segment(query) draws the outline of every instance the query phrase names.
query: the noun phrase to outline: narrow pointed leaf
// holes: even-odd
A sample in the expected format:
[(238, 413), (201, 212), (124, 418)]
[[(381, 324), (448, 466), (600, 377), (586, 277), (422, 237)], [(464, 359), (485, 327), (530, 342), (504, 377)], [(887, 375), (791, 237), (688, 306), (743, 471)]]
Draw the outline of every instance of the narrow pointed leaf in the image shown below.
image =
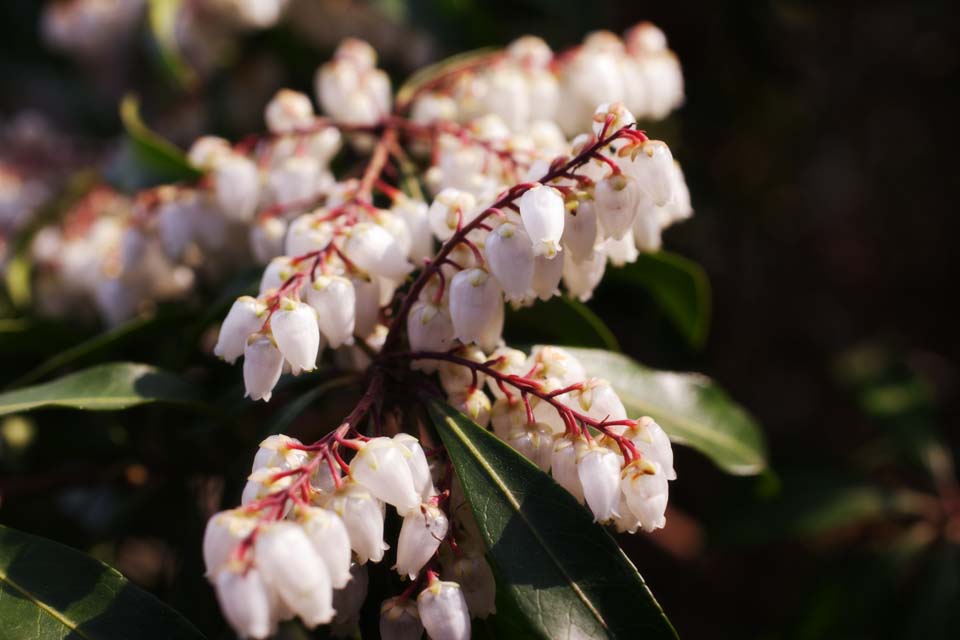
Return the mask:
[(203, 639), (203, 635), (182, 616), (150, 594), (134, 586), (116, 570), (84, 554), (53, 541), (20, 532), (0, 525), (0, 638), (30, 638), (36, 640), (75, 638), (84, 640), (159, 639)]
[(119, 362), (96, 366), (42, 384), (26, 387), (0, 394), (0, 415), (25, 412), (41, 408), (56, 407), (103, 411), (118, 410), (142, 404), (157, 402), (201, 406), (197, 391), (191, 384), (175, 375), (145, 364)]
[(638, 572), (605, 529), (594, 523), (591, 515), (548, 476), (500, 440), (448, 405), (431, 402), (428, 409), (451, 459), (499, 577), (532, 629), (545, 638), (642, 638), (646, 640), (677, 637), (674, 630)]
[(759, 427), (751, 416), (708, 377), (699, 374), (656, 371), (645, 367), (624, 355), (603, 350), (568, 348), (580, 361), (590, 375), (607, 379), (618, 393), (630, 417), (650, 416), (660, 424), (672, 441), (687, 445), (703, 453), (722, 469), (735, 475), (754, 475), (767, 467), (764, 437)]

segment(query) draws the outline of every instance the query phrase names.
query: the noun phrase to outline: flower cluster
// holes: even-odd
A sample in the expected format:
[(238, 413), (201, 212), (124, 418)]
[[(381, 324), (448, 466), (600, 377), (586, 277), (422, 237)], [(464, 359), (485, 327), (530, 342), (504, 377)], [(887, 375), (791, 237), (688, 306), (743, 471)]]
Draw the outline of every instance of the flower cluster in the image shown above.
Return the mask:
[[(309, 627), (333, 622), (335, 631), (348, 633), (357, 626), (356, 618), (367, 593), (367, 563), (380, 563), (390, 546), (384, 542), (385, 507), (390, 504), (402, 519), (394, 569), (411, 584), (403, 593), (381, 604), (381, 633), (384, 638), (420, 637), (424, 629), (436, 640), (470, 638), (470, 617), (485, 617), (494, 611), (494, 580), (477, 538), (450, 523), (450, 476), (447, 466), (430, 464), (416, 437), (403, 433), (388, 437), (346, 439), (339, 428), (333, 435), (309, 447), (288, 436), (271, 436), (261, 443), (239, 508), (217, 514), (208, 522), (203, 549), (208, 578), (214, 585), (226, 618), (244, 637), (263, 638), (274, 632), (278, 622), (297, 616)], [(354, 451), (348, 465), (341, 456), (343, 451)], [(439, 570), (451, 580), (439, 581)], [(421, 588), (415, 602), (411, 599), (417, 587)]]

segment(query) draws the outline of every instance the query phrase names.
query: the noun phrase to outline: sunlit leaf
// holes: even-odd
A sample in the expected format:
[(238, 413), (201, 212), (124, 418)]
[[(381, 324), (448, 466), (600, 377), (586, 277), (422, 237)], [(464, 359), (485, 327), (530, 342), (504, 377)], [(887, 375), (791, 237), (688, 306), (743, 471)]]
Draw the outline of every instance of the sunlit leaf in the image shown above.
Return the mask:
[(660, 424), (674, 442), (687, 445), (706, 455), (723, 470), (736, 475), (751, 475), (761, 472), (767, 465), (764, 438), (759, 427), (750, 415), (709, 378), (700, 374), (657, 371), (644, 367), (625, 355), (603, 350), (570, 348), (571, 352), (582, 362), (588, 374), (609, 380), (623, 402), (630, 417), (650, 416)]
[(166, 639), (203, 639), (203, 635), (178, 613), (128, 581), (116, 570), (73, 549), (46, 539), (23, 533), (0, 525), (0, 638), (29, 638), (35, 640), (74, 638), (87, 640)]
[(532, 629), (545, 638), (676, 638), (675, 631), (634, 566), (605, 529), (594, 523), (591, 515), (547, 475), (500, 440), (448, 405), (432, 401), (428, 409), (449, 455), (501, 581)]

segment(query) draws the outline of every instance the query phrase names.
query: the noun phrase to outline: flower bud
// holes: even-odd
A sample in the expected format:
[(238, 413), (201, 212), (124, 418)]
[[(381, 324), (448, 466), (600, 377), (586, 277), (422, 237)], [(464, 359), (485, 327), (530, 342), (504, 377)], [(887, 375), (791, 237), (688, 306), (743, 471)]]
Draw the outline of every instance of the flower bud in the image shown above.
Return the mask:
[(394, 436), (393, 440), (403, 446), (409, 454), (406, 460), (413, 479), (414, 485), (422, 500), (429, 500), (436, 492), (433, 483), (429, 465), (424, 451), (418, 439), (410, 434), (401, 432)]
[(286, 470), (300, 467), (308, 461), (308, 453), (300, 449), (290, 447), (294, 445), (302, 444), (298, 439), (281, 434), (269, 436), (261, 442), (253, 462), (252, 470), (271, 467)]
[(494, 577), (489, 565), (481, 553), (469, 551), (454, 561), (451, 570), (452, 577), (459, 583), (470, 613), (472, 617), (484, 619), (491, 614), (496, 613), (495, 600), (496, 589)]
[(584, 448), (586, 444), (582, 437), (574, 439), (559, 433), (555, 438), (553, 451), (551, 459), (551, 472), (555, 481), (570, 493), (582, 504), (584, 500), (584, 494), (577, 466), (577, 449)]
[(396, 570), (401, 576), (405, 575), (414, 580), (423, 567), (437, 551), (441, 543), (447, 534), (449, 523), (447, 516), (436, 506), (429, 504), (421, 504), (419, 510), (409, 513), (404, 517), (398, 541)]
[(563, 234), (565, 210), (563, 198), (558, 191), (550, 187), (538, 184), (524, 193), (519, 199), (518, 204), (525, 229), (531, 238), (534, 255), (552, 258), (560, 251), (560, 240)]
[(296, 510), (297, 520), (316, 552), (323, 561), (327, 569), (332, 587), (341, 590), (351, 579), (351, 548), (349, 535), (341, 518), (334, 512), (318, 507), (298, 506)]
[(344, 247), (344, 252), (349, 259), (361, 269), (370, 273), (394, 280), (399, 280), (405, 277), (414, 267), (406, 260), (405, 253), (393, 237), (381, 226), (369, 223), (361, 223), (353, 227)]
[[(592, 127), (595, 135), (600, 136), (605, 127), (607, 136), (624, 127), (636, 124), (636, 117), (620, 102), (611, 104), (602, 104), (598, 106), (594, 114)], [(610, 119), (609, 125), (605, 124), (608, 118)]]
[(224, 216), (232, 220), (243, 222), (251, 221), (258, 207), (260, 196), (260, 176), (256, 165), (246, 157), (238, 155), (232, 155), (221, 160), (217, 165), (213, 173), (213, 182), (215, 199)]
[(632, 462), (623, 469), (621, 476), (621, 490), (631, 511), (639, 520), (644, 530), (650, 532), (665, 525), (665, 512), (668, 500), (669, 489), (667, 479), (658, 463), (641, 459)]
[(244, 353), (243, 373), (246, 395), (253, 400), (260, 400), (269, 401), (272, 396), (272, 390), (278, 381), (282, 371), (283, 363), (283, 358), (272, 337), (267, 335), (258, 333), (252, 335), (248, 338)]
[(596, 378), (591, 378), (585, 382), (582, 389), (573, 394), (581, 411), (593, 419), (614, 421), (625, 420), (627, 416), (623, 403), (608, 381)]
[(534, 266), (534, 256), (530, 238), (522, 227), (506, 222), (490, 232), (487, 238), (485, 248), (486, 257), (490, 270), (502, 288), (507, 299), (513, 301), (521, 301), (528, 297), (532, 289)]
[(552, 259), (542, 255), (536, 256), (534, 264), (534, 273), (532, 287), (535, 294), (541, 300), (547, 300), (558, 293), (558, 287), (562, 277), (565, 263), (565, 259)]
[(586, 373), (582, 364), (568, 351), (562, 348), (553, 346), (543, 346), (534, 348), (531, 359), (538, 365), (538, 376), (542, 379), (555, 381), (553, 385), (557, 388), (563, 387), (586, 380)]
[(476, 343), (485, 351), (492, 351), (499, 340), (503, 324), (503, 304), (499, 285), (483, 268), (465, 269), (457, 274), (450, 281), (450, 313), (456, 337), (466, 344)]
[(618, 454), (602, 446), (593, 444), (578, 455), (577, 471), (587, 505), (593, 513), (596, 521), (605, 522), (616, 516), (620, 493), (620, 475), (622, 459)]
[(248, 537), (256, 527), (257, 522), (255, 518), (246, 516), (239, 510), (217, 512), (208, 521), (205, 529), (202, 548), (207, 578), (213, 578), (227, 564), (238, 544)]
[(597, 183), (594, 189), (594, 197), (595, 207), (601, 231), (604, 238), (611, 238), (620, 239), (630, 230), (637, 213), (640, 189), (636, 180), (625, 174), (614, 174)]
[(379, 629), (382, 640), (420, 640), (424, 630), (419, 615), (416, 603), (408, 599), (400, 597), (393, 597), (384, 601), (380, 610)]
[(597, 241), (598, 235), (598, 224), (596, 211), (594, 203), (589, 200), (581, 200), (575, 210), (566, 210), (562, 242), (574, 262), (581, 262), (589, 258)]
[(308, 628), (328, 622), (333, 618), (332, 591), (329, 575), (323, 561), (317, 554), (301, 527), (291, 522), (281, 521), (264, 525), (257, 537), (254, 546), (255, 561), (265, 580), (277, 593), (285, 604), (300, 617)]
[(356, 482), (348, 480), (329, 499), (326, 506), (340, 516), (348, 532), (351, 547), (362, 565), (368, 561), (379, 562), (388, 546), (383, 542), (384, 512), (383, 503), (372, 495), (367, 489)]
[(270, 320), (273, 336), (282, 355), (291, 365), (292, 372), (295, 376), (301, 371), (311, 371), (315, 369), (320, 345), (320, 337), (316, 311), (307, 304), (284, 297)]
[(269, 262), (262, 275), (258, 294), (262, 295), (269, 291), (278, 289), (281, 285), (295, 273), (296, 269), (291, 260), (288, 256), (278, 256)]
[(510, 432), (507, 443), (545, 472), (549, 472), (554, 446), (553, 431), (548, 425), (541, 423), (524, 424)]
[(450, 238), (460, 225), (465, 225), (476, 216), (476, 198), (470, 193), (453, 188), (445, 188), (435, 197), (428, 210), (428, 221), (433, 232), (439, 240), (444, 241)]
[(356, 295), (352, 282), (341, 276), (328, 276), (322, 275), (316, 277), (313, 283), (306, 288), (307, 302), (315, 310), (319, 329), (329, 342), (331, 348), (337, 348), (344, 344), (352, 344), (356, 317)]
[(235, 301), (222, 324), (214, 350), (215, 355), (232, 364), (243, 354), (249, 337), (260, 329), (263, 324), (266, 307), (263, 303), (250, 296), (242, 296)]
[(399, 514), (403, 516), (419, 508), (420, 503), (419, 494), (414, 485), (412, 474), (406, 460), (411, 454), (403, 445), (389, 438), (379, 437), (363, 442), (350, 464), (350, 473), (353, 478), (369, 490), (373, 495), (396, 508)]
[[(508, 347), (503, 346), (498, 348), (490, 355), (489, 360), (492, 361), (491, 367), (496, 371), (504, 375), (524, 375), (529, 368), (527, 365), (527, 355), (522, 351)], [(505, 394), (493, 376), (486, 379), (488, 389), (495, 399), (505, 398)], [(509, 385), (506, 385), (506, 389), (510, 389)]]
[(589, 259), (579, 263), (573, 262), (568, 256), (563, 262), (563, 280), (569, 294), (583, 302), (588, 301), (593, 295), (594, 290), (602, 279), (606, 268), (606, 256), (603, 251), (595, 249)]
[(450, 394), (448, 397), (449, 404), (454, 407), (467, 416), (480, 426), (485, 428), (489, 423), (491, 412), (491, 404), (488, 396), (479, 387), (461, 392)]
[(317, 213), (303, 214), (295, 218), (289, 225), (284, 245), (284, 253), (288, 256), (298, 256), (325, 248), (333, 240), (333, 225), (329, 222), (319, 220), (325, 210), (320, 209)]
[(222, 570), (215, 578), (215, 591), (220, 608), (229, 624), (240, 637), (260, 640), (272, 635), (276, 629), (274, 613), (276, 606), (274, 595), (256, 567), (250, 567), (245, 570), (240, 566)]
[(318, 189), (321, 172), (321, 168), (318, 161), (314, 157), (299, 155), (288, 158), (270, 172), (268, 178), (268, 183), (274, 202), (280, 204), (297, 203), (309, 201), (315, 197)]
[(223, 138), (215, 136), (201, 136), (195, 140), (188, 151), (187, 158), (190, 164), (195, 168), (206, 171), (213, 169), (220, 160), (234, 153), (229, 142), (229, 141)]
[(380, 296), (380, 284), (378, 279), (370, 277), (354, 276), (349, 279), (353, 286), (355, 295), (354, 330), (355, 334), (366, 339), (374, 332), (379, 320)]
[[(475, 371), (468, 367), (456, 362), (440, 362), (438, 366), (438, 373), (442, 387), (447, 394), (465, 393), (471, 386), (483, 387), (486, 380), (486, 375), (479, 371)], [(480, 364), (485, 363), (487, 358), (483, 351), (475, 346), (464, 346), (457, 350), (456, 355), (466, 360)]]
[(274, 134), (282, 134), (307, 129), (313, 124), (314, 118), (313, 107), (309, 97), (302, 93), (288, 89), (280, 89), (267, 105), (265, 109), (265, 118), (268, 130)]
[(411, 308), (407, 322), (408, 337), (411, 349), (415, 351), (426, 351), (443, 352), (449, 350), (454, 338), (454, 330), (452, 322), (447, 311), (429, 302), (417, 301)]
[(624, 435), (632, 441), (643, 457), (659, 464), (668, 480), (675, 480), (677, 476), (673, 464), (674, 457), (671, 443), (668, 436), (660, 426), (651, 417), (643, 417), (638, 422), (636, 426), (625, 431)]
[(277, 478), (275, 477), (286, 470), (279, 467), (264, 467), (254, 469), (248, 477), (241, 496), (241, 504), (246, 506), (275, 492), (287, 489), (293, 483), (293, 476), (287, 474)]
[(423, 625), (431, 640), (469, 640), (471, 633), (470, 616), (464, 596), (458, 584), (454, 582), (441, 581), (434, 577), (428, 586), (419, 595), (417, 599), (418, 610)]

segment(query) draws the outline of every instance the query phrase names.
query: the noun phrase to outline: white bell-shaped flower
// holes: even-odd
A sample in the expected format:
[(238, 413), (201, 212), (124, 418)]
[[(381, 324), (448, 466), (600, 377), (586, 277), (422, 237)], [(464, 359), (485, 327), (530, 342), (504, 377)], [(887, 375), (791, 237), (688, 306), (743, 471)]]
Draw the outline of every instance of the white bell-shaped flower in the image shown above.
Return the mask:
[(597, 241), (598, 235), (598, 223), (595, 205), (592, 200), (581, 200), (575, 210), (566, 210), (562, 243), (568, 252), (573, 261), (580, 262), (589, 258)]
[[(488, 358), (492, 362), (491, 367), (498, 372), (504, 375), (524, 375), (529, 368), (527, 364), (527, 355), (522, 351), (505, 346), (497, 348)], [(505, 398), (505, 394), (497, 382), (498, 381), (492, 376), (486, 379), (488, 389), (495, 399)], [(505, 385), (509, 391), (511, 386)]]
[(406, 459), (416, 489), (422, 500), (426, 501), (436, 493), (426, 455), (418, 439), (410, 434), (402, 432), (394, 436), (393, 440), (403, 446), (409, 454)]
[(223, 138), (215, 136), (201, 136), (195, 140), (189, 149), (187, 156), (189, 163), (193, 166), (204, 171), (213, 169), (220, 160), (234, 153), (229, 142), (229, 141)]
[(218, 573), (214, 579), (215, 591), (220, 608), (227, 621), (239, 637), (261, 640), (271, 636), (276, 631), (275, 598), (271, 588), (265, 583), (259, 570), (255, 567), (244, 568), (239, 566), (226, 569)]
[(332, 587), (341, 590), (351, 579), (351, 546), (348, 532), (341, 518), (334, 512), (318, 507), (298, 506), (296, 510), (297, 519), (316, 552), (323, 561), (327, 569)]
[(302, 214), (294, 219), (289, 225), (284, 245), (284, 253), (288, 256), (299, 256), (325, 248), (332, 240), (334, 236), (334, 226), (328, 221), (320, 221), (324, 210), (320, 210), (320, 215), (313, 213)]
[(424, 202), (405, 197), (401, 197), (394, 205), (391, 210), (393, 214), (399, 218), (407, 228), (409, 239), (408, 257), (415, 265), (422, 264), (423, 260), (433, 255), (434, 242), (428, 216), (428, 205)]
[(278, 166), (271, 170), (268, 176), (268, 185), (274, 202), (280, 204), (307, 202), (316, 197), (322, 167), (314, 157), (303, 155), (296, 155), (286, 159)]
[(332, 599), (333, 595), (328, 570), (301, 527), (291, 522), (281, 521), (263, 525), (254, 544), (255, 563), (262, 573), (264, 579), (277, 593), (289, 609), (301, 618), (308, 628), (329, 622), (333, 617)]
[(379, 623), (379, 629), (382, 640), (420, 640), (423, 634), (424, 629), (420, 619), (416, 603), (412, 600), (397, 596), (386, 600), (381, 604)]
[(274, 134), (281, 134), (309, 128), (313, 124), (314, 118), (313, 106), (308, 96), (302, 93), (288, 89), (280, 89), (266, 106), (264, 115), (268, 130)]
[(331, 348), (337, 348), (344, 344), (352, 344), (356, 320), (356, 295), (353, 284), (350, 280), (341, 276), (320, 275), (316, 277), (313, 283), (306, 287), (307, 302), (315, 310), (319, 329), (328, 341)]
[(523, 403), (518, 397), (514, 397), (512, 402), (503, 397), (496, 400), (492, 406), (491, 411), (491, 421), (493, 428), (495, 434), (503, 440), (507, 441), (512, 433), (517, 429), (523, 428), (527, 421), (527, 416), (525, 407)]
[(460, 586), (468, 607), (471, 616), (483, 619), (496, 612), (495, 601), (496, 590), (495, 581), (492, 571), (482, 554), (477, 552), (468, 551), (452, 562), (451, 575)]
[(682, 170), (679, 164), (675, 162), (671, 178), (672, 190), (672, 197), (669, 203), (660, 209), (662, 216), (662, 223), (668, 224), (689, 218), (693, 213), (690, 193)]
[(240, 510), (220, 511), (209, 519), (205, 529), (202, 547), (207, 576), (212, 578), (227, 564), (238, 545), (252, 533), (258, 523), (256, 518), (247, 516)]
[(552, 346), (535, 347), (532, 353), (532, 360), (537, 366), (537, 375), (541, 378), (553, 382), (557, 388), (584, 381), (587, 376), (582, 363), (571, 353), (563, 348)]
[(420, 498), (406, 459), (410, 454), (403, 445), (389, 438), (379, 437), (363, 442), (350, 464), (350, 475), (379, 499), (394, 506), (401, 515), (405, 515), (419, 508)]
[(577, 472), (587, 505), (593, 513), (596, 521), (605, 522), (616, 516), (620, 493), (620, 475), (623, 458), (608, 448), (593, 444), (578, 455)]
[(548, 258), (543, 255), (535, 257), (534, 268), (534, 273), (532, 286), (533, 291), (540, 300), (548, 300), (558, 293), (558, 289), (563, 273), (565, 260), (557, 258)]
[(462, 591), (457, 583), (444, 581), (434, 578), (430, 583), (418, 596), (417, 602), (420, 618), (427, 633), (432, 640), (469, 640), (471, 633), (470, 614)]
[(492, 409), (489, 397), (479, 388), (448, 394), (448, 403), (482, 427), (486, 428), (489, 423)]
[(294, 478), (290, 475), (277, 476), (287, 470), (280, 467), (264, 467), (254, 469), (249, 476), (242, 492), (241, 504), (245, 506), (255, 502), (273, 493), (287, 489), (292, 483)]
[(632, 513), (639, 519), (644, 530), (649, 532), (661, 528), (665, 525), (665, 512), (668, 501), (669, 488), (667, 479), (659, 465), (655, 462), (640, 459), (632, 462), (623, 469), (621, 476), (621, 490)]
[(585, 447), (586, 445), (582, 438), (572, 439), (559, 433), (555, 438), (553, 451), (551, 459), (551, 472), (555, 481), (570, 493), (580, 502), (584, 503), (584, 493), (578, 472), (577, 459), (578, 449)]
[(285, 359), (289, 362), (294, 376), (301, 371), (311, 371), (315, 369), (320, 345), (320, 337), (316, 311), (310, 305), (287, 298), (282, 298), (271, 319), (272, 332), (278, 348)]
[(590, 258), (578, 263), (568, 257), (563, 260), (563, 282), (569, 294), (582, 302), (586, 302), (591, 298), (596, 287), (602, 279), (606, 268), (606, 254), (601, 250), (595, 249)]
[(258, 264), (264, 265), (274, 258), (282, 254), (287, 230), (287, 222), (279, 217), (267, 217), (256, 221), (250, 230), (250, 246), (255, 259)]
[[(592, 126), (594, 134), (599, 136), (606, 125), (606, 136), (624, 127), (636, 124), (636, 118), (622, 103), (600, 104), (594, 113)], [(608, 118), (611, 122), (607, 125)]]
[(625, 164), (624, 170), (630, 174), (637, 182), (640, 188), (649, 194), (657, 206), (663, 207), (669, 203), (673, 195), (673, 190), (675, 166), (672, 154), (668, 146), (664, 142), (656, 140), (647, 140), (642, 146), (639, 153), (634, 156), (631, 162)]
[(263, 326), (266, 305), (251, 296), (242, 296), (236, 300), (222, 323), (214, 351), (215, 355), (232, 364), (243, 354), (249, 337)]
[(309, 457), (306, 451), (295, 447), (302, 444), (298, 439), (282, 434), (270, 435), (261, 442), (253, 461), (252, 470), (264, 468), (279, 468), (285, 470), (296, 468), (305, 464)]
[(558, 191), (550, 187), (539, 184), (525, 192), (519, 199), (518, 204), (524, 226), (532, 242), (533, 251), (535, 255), (550, 258), (554, 257), (561, 249), (560, 242), (564, 228), (565, 207), (563, 198)]
[(405, 253), (392, 235), (381, 226), (369, 223), (360, 223), (352, 228), (349, 236), (344, 246), (344, 253), (353, 263), (366, 272), (394, 280), (402, 280), (414, 267), (407, 261)]
[(269, 262), (262, 275), (258, 293), (262, 295), (267, 292), (277, 289), (296, 272), (296, 268), (289, 256), (278, 256)]
[(284, 359), (271, 336), (263, 334), (255, 334), (248, 338), (244, 353), (243, 375), (245, 386), (246, 395), (253, 400), (260, 400), (269, 401), (272, 396), (272, 390), (280, 378)]
[(548, 425), (541, 423), (525, 424), (511, 431), (506, 442), (545, 472), (549, 471), (554, 447), (553, 431)]
[[(628, 264), (635, 262), (639, 256), (639, 252), (634, 239), (634, 235), (632, 231), (628, 231), (621, 239), (609, 238), (603, 242), (602, 248), (610, 263), (615, 267), (622, 267)], [(636, 227), (637, 219), (634, 223), (634, 228)]]
[(630, 509), (625, 496), (621, 490), (617, 512), (618, 515), (613, 519), (613, 523), (617, 532), (622, 533), (628, 533), (633, 534), (640, 528), (641, 524), (639, 519)]
[[(438, 373), (442, 387), (447, 394), (452, 394), (465, 392), (476, 383), (476, 387), (483, 387), (486, 380), (485, 374), (479, 371), (475, 372), (463, 364), (451, 362), (439, 362)], [(461, 358), (480, 364), (487, 362), (488, 358), (477, 346), (463, 346), (457, 350), (456, 355)]]
[(378, 324), (380, 304), (380, 284), (378, 278), (365, 277), (357, 275), (350, 278), (355, 294), (354, 331), (356, 335), (365, 338), (371, 335)]
[(444, 241), (450, 238), (457, 229), (459, 224), (465, 225), (475, 217), (476, 199), (471, 193), (448, 187), (438, 193), (429, 207), (427, 216), (430, 227), (439, 240)]
[(674, 456), (671, 443), (668, 436), (660, 426), (651, 417), (642, 417), (633, 428), (626, 430), (624, 435), (632, 441), (643, 457), (659, 464), (668, 480), (675, 480), (677, 476), (674, 467)]
[(384, 551), (389, 547), (383, 541), (384, 511), (383, 503), (372, 495), (370, 491), (356, 482), (348, 480), (329, 499), (326, 506), (340, 516), (348, 532), (351, 546), (361, 564), (368, 561), (379, 562), (383, 557)]
[(448, 518), (439, 507), (431, 504), (421, 504), (419, 510), (408, 514), (404, 518), (398, 540), (396, 570), (402, 576), (408, 576), (411, 580), (416, 578), (422, 568), (434, 555), (447, 534), (449, 523)]
[(253, 161), (241, 155), (233, 154), (218, 162), (213, 173), (214, 198), (223, 215), (229, 219), (241, 222), (250, 222), (257, 210), (260, 198), (260, 175), (256, 165)]
[(485, 351), (492, 351), (495, 347), (502, 329), (503, 317), (503, 308), (502, 293), (498, 283), (487, 271), (481, 268), (464, 269), (455, 275), (450, 282), (450, 313), (456, 337), (466, 344), (476, 343)]
[(630, 230), (638, 211), (640, 189), (637, 181), (628, 175), (620, 173), (609, 176), (596, 184), (594, 191), (594, 200), (596, 212), (603, 237), (608, 238), (620, 239)]
[(441, 352), (449, 350), (454, 339), (454, 328), (448, 312), (444, 309), (430, 302), (418, 301), (411, 308), (407, 322), (408, 337), (411, 349), (415, 351), (426, 351)]
[(491, 231), (486, 240), (485, 251), (488, 266), (503, 290), (508, 300), (519, 301), (526, 299), (532, 291), (534, 268), (534, 255), (530, 238), (524, 229), (508, 222)]
[(576, 400), (580, 410), (588, 416), (597, 420), (619, 421), (627, 418), (626, 410), (620, 398), (607, 380), (592, 378), (585, 382), (582, 389), (572, 394)]

